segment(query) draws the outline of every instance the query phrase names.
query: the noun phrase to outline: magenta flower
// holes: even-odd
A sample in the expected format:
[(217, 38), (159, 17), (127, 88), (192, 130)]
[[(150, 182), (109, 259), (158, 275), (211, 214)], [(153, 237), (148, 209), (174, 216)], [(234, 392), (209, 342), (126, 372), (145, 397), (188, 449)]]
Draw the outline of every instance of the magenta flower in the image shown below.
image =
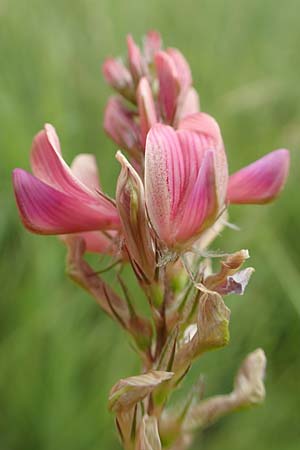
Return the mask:
[[(64, 234), (119, 229), (120, 225), (119, 216), (113, 203), (101, 193), (99, 184), (98, 173), (94, 156), (85, 154), (79, 155), (75, 159), (71, 168), (66, 164), (61, 155), (60, 144), (54, 128), (50, 125), (46, 125), (44, 130), (39, 132), (34, 139), (31, 154), (31, 163), (33, 175), (21, 169), (15, 169), (13, 173), (13, 183), (17, 203), (22, 222), (27, 229), (37, 234)], [(86, 236), (86, 241), (92, 248), (103, 247), (105, 239), (94, 233)]]
[(181, 250), (197, 239), (202, 232), (214, 223), (220, 213), (225, 209), (227, 202), (234, 203), (265, 203), (274, 199), (280, 192), (286, 180), (289, 163), (289, 153), (286, 149), (273, 152), (228, 178), (227, 160), (219, 127), (213, 118), (203, 113), (198, 113), (181, 121), (178, 132), (169, 126), (158, 124), (151, 128), (147, 138), (145, 158), (145, 194), (148, 212), (151, 223), (160, 240), (169, 248), (175, 250)]

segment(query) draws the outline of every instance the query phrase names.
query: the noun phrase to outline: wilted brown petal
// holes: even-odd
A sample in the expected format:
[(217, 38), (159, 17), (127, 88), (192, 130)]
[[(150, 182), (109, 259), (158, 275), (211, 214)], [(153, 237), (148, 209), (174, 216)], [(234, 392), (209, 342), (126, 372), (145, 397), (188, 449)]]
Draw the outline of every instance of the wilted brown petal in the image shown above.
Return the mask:
[(265, 372), (266, 362), (266, 358), (263, 350), (259, 349), (248, 355), (244, 361), (236, 376), (234, 384), (234, 389), (231, 394), (216, 396), (204, 401), (191, 408), (186, 417), (184, 427), (188, 432), (200, 427), (206, 427), (224, 415), (244, 407), (247, 407), (261, 403), (265, 397), (265, 389), (263, 381)]
[(174, 369), (175, 371), (186, 365), (190, 364), (192, 360), (209, 350), (225, 346), (229, 340), (229, 325), (230, 311), (226, 306), (222, 298), (218, 293), (206, 291), (201, 297), (199, 301), (197, 324), (192, 328), (192, 333), (185, 334), (185, 339), (182, 346), (177, 353), (175, 358)]
[(123, 410), (128, 410), (134, 406), (134, 405), (142, 400), (158, 386), (162, 383), (172, 378), (173, 374), (172, 372), (158, 371), (151, 371), (144, 374), (123, 379), (116, 383), (111, 390), (109, 398), (109, 408), (114, 411)]

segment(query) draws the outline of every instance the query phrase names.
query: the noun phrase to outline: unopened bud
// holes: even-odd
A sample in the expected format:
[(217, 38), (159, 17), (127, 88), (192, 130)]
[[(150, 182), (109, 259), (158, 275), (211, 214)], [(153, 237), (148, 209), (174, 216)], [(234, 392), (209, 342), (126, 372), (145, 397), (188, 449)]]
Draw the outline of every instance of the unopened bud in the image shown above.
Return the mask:
[(135, 101), (134, 83), (131, 75), (129, 71), (121, 60), (113, 58), (108, 58), (104, 63), (102, 69), (104, 77), (107, 83), (114, 89), (127, 99), (131, 101)]
[(121, 100), (117, 97), (112, 97), (108, 102), (105, 112), (104, 121), (104, 128), (106, 132), (119, 147), (128, 151), (133, 156), (135, 156), (141, 152), (140, 131), (138, 126), (134, 119), (133, 113), (124, 106)]
[(140, 49), (136, 44), (131, 35), (128, 35), (127, 38), (128, 57), (128, 61), (131, 73), (135, 84), (137, 84), (141, 77), (145, 75), (146, 75), (147, 70), (146, 69), (146, 65), (142, 55)]
[(154, 276), (156, 266), (154, 246), (147, 218), (144, 194), (144, 188), (141, 179), (137, 173), (120, 151), (115, 155), (122, 167), (117, 184), (116, 195), (116, 202), (122, 225), (127, 249), (138, 275), (142, 281), (150, 282)]
[(153, 97), (150, 85), (146, 77), (143, 77), (140, 81), (138, 86), (137, 93), (137, 98), (140, 120), (141, 134), (142, 144), (145, 148), (146, 138), (147, 134), (151, 127), (158, 121)]

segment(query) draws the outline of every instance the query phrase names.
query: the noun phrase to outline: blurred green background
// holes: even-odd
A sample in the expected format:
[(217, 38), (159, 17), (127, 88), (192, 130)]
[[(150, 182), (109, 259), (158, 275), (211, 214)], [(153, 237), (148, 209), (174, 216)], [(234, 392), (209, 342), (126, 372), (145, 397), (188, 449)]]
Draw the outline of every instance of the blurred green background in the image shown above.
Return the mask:
[(277, 203), (264, 207), (232, 207), (230, 220), (242, 227), (240, 232), (226, 230), (214, 247), (227, 251), (249, 248), (256, 271), (245, 296), (227, 299), (232, 312), (230, 347), (206, 356), (194, 366), (187, 380), (187, 385), (201, 373), (206, 375), (207, 394), (229, 392), (235, 371), (247, 352), (262, 346), (268, 355), (267, 400), (262, 407), (230, 416), (212, 427), (196, 440), (193, 449), (221, 450), (256, 449), (295, 450), (300, 448), (299, 408), (300, 402), (300, 197), (299, 173), (300, 119), (300, 0), (164, 0), (147, 1), (102, 0), (0, 0), (0, 251), (0, 450), (78, 450), (119, 449), (112, 418), (106, 409), (108, 390), (118, 378), (138, 373), (138, 361), (120, 330), (101, 312), (90, 298), (66, 278), (64, 272), (65, 249), (55, 238), (30, 235), (20, 225), (11, 191), (10, 172), (16, 166), (29, 169), (28, 155), (33, 135), (48, 121), (54, 124), (61, 138), (64, 155), (68, 162), (79, 152), (93, 152), (97, 155), (104, 187), (112, 195), (119, 168), (114, 158), (115, 148), (101, 130), (104, 105), (110, 93), (102, 78), (100, 68), (105, 56), (125, 54), (125, 34), (131, 32), (138, 41), (146, 30), (156, 28), (162, 32), (166, 44), (180, 48), (191, 64), (195, 85), (201, 94), (202, 109), (214, 115), (221, 125), (232, 172), (274, 148), (286, 147), (292, 150), (291, 174), (287, 187)]

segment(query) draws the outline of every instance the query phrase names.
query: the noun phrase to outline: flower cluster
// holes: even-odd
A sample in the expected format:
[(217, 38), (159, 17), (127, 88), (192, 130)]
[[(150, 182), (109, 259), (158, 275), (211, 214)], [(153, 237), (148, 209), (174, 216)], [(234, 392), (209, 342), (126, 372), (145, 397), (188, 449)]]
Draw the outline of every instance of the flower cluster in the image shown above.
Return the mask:
[[(32, 175), (21, 169), (14, 169), (13, 183), (20, 216), (26, 228), (35, 233), (59, 235), (68, 247), (68, 271), (71, 277), (89, 292), (104, 310), (128, 332), (143, 362), (142, 375), (120, 380), (112, 389), (109, 400), (110, 409), (115, 412), (117, 426), (124, 448), (137, 450), (184, 449), (188, 447), (195, 429), (206, 426), (227, 412), (262, 401), (264, 394), (262, 379), (266, 360), (261, 349), (247, 357), (237, 376), (233, 392), (228, 395), (201, 400), (202, 385), (200, 381), (189, 398), (176, 410), (167, 407), (167, 399), (187, 373), (193, 361), (206, 351), (227, 345), (229, 338), (228, 328), (230, 313), (222, 297), (231, 293), (242, 294), (254, 269), (241, 267), (249, 255), (246, 250), (223, 256), (218, 273), (212, 273), (206, 248), (226, 223), (227, 209), (230, 204), (265, 204), (276, 198), (285, 184), (289, 167), (289, 151), (284, 149), (276, 150), (229, 176), (226, 152), (218, 122), (208, 114), (200, 111), (199, 97), (193, 85), (190, 67), (179, 50), (172, 48), (163, 49), (160, 33), (153, 31), (146, 35), (142, 52), (130, 35), (127, 39), (128, 55), (126, 64), (120, 59), (108, 58), (103, 65), (104, 78), (117, 93), (109, 99), (105, 112), (104, 129), (120, 149), (115, 156), (122, 166), (117, 183), (115, 200), (108, 197), (101, 189), (95, 157), (86, 153), (78, 155), (69, 168), (62, 156), (59, 141), (53, 126), (48, 125), (34, 138), (31, 154)], [(151, 318), (141, 317), (135, 310), (126, 285), (118, 269), (125, 264), (130, 264), (151, 308)], [(116, 276), (124, 295), (120, 296), (84, 260), (85, 251), (111, 255)]]

